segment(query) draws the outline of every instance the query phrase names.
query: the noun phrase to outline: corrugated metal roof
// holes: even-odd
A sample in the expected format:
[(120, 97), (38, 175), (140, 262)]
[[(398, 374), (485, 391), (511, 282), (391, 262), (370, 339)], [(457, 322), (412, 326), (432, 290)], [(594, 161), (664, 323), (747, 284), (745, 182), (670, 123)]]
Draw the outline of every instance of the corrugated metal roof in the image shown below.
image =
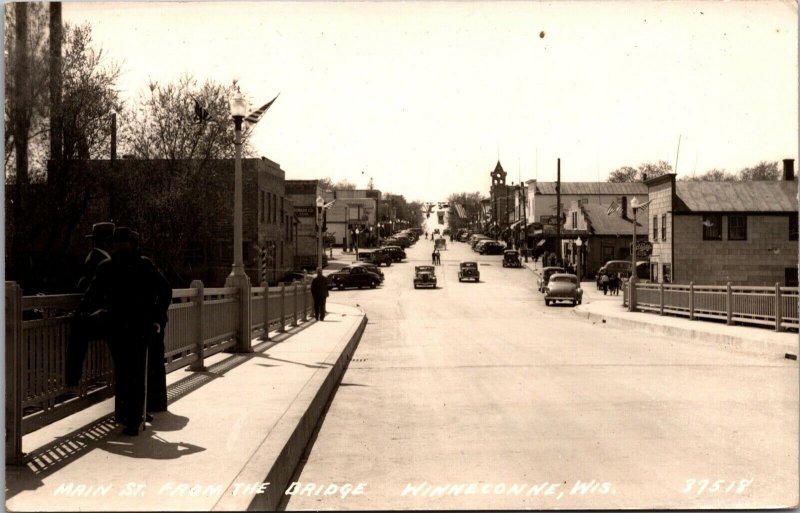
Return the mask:
[(680, 200), (676, 206), (675, 211), (682, 212), (798, 212), (798, 190), (796, 181), (761, 181), (739, 182), (688, 182), (678, 181), (676, 185), (676, 194)]
[[(632, 219), (623, 219), (618, 211), (608, 216), (607, 212), (610, 204), (608, 205), (584, 205), (582, 209), (586, 216), (590, 227), (590, 232), (596, 235), (632, 235)], [(637, 230), (647, 230), (637, 217)], [(639, 233), (645, 233), (644, 231)]]
[[(561, 194), (580, 195), (644, 195), (648, 194), (648, 188), (643, 182), (625, 182), (621, 183), (603, 182), (561, 182)], [(538, 182), (535, 184), (536, 190), (535, 194), (552, 195), (556, 195), (556, 182)]]

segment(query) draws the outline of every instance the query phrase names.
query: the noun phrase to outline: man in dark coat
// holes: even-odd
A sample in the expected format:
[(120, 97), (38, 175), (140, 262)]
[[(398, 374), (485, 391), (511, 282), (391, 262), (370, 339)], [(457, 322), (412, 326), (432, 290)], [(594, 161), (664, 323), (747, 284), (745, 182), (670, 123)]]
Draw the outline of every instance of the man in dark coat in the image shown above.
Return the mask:
[(118, 383), (117, 392), (121, 397), (121, 412), (118, 412), (120, 422), (125, 425), (124, 434), (136, 436), (144, 420), (145, 409), (147, 350), (150, 338), (163, 332), (170, 299), (162, 292), (164, 288), (163, 277), (132, 248), (129, 228), (117, 227), (112, 238), (113, 259), (102, 262), (98, 267), (97, 272), (78, 308), (79, 312), (105, 311), (108, 319), (109, 333), (109, 344), (117, 355), (115, 370), (115, 379)]
[[(96, 318), (76, 315), (72, 319), (70, 337), (67, 345), (65, 382), (68, 387), (74, 387), (79, 384), (89, 341), (104, 337), (103, 329)], [(92, 239), (93, 248), (85, 260), (81, 276), (77, 283), (78, 292), (84, 293), (88, 288), (100, 263), (111, 258), (110, 239), (113, 234), (115, 226), (112, 222), (102, 222), (93, 224), (91, 234), (86, 236)]]
[[(166, 310), (163, 310), (163, 316), (158, 321), (162, 328), (159, 332), (147, 338), (147, 362), (146, 409), (147, 413), (146, 420), (152, 420), (150, 412), (165, 412), (167, 408), (167, 398), (166, 371), (164, 363), (165, 355), (165, 347), (164, 343), (165, 327), (167, 321)], [(170, 304), (172, 297), (172, 289), (166, 279), (160, 271), (149, 258), (141, 254), (139, 246), (139, 233), (131, 230), (131, 245), (134, 252), (138, 253), (145, 266), (152, 267), (152, 272), (156, 274), (156, 283), (158, 287), (158, 295), (157, 304)]]
[(326, 299), (328, 295), (328, 281), (323, 275), (322, 268), (317, 268), (317, 276), (312, 280), (311, 287), (311, 291), (314, 304), (314, 311), (315, 319), (324, 321), (325, 315)]

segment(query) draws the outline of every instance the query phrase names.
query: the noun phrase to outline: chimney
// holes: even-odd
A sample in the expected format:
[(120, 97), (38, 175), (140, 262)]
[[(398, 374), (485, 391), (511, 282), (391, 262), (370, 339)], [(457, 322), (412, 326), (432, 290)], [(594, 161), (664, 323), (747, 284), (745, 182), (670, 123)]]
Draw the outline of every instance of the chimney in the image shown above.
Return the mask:
[(794, 181), (795, 177), (794, 176), (794, 168), (793, 164), (795, 159), (783, 159), (784, 179), (786, 181)]
[(628, 204), (627, 197), (622, 195), (621, 200), (621, 216), (624, 220), (628, 218), (627, 212)]
[(642, 182), (646, 182), (647, 180), (647, 173), (642, 173)]

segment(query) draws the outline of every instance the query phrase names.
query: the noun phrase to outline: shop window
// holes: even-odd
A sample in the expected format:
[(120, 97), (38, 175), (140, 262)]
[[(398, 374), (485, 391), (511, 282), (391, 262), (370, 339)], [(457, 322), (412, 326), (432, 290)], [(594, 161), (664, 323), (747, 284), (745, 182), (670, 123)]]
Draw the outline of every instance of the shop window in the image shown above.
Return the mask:
[(722, 240), (722, 233), (721, 226), (722, 216), (717, 214), (708, 214), (702, 216), (703, 236), (703, 240)]
[(737, 216), (728, 216), (728, 240), (734, 240), (736, 241), (747, 240), (747, 216)]

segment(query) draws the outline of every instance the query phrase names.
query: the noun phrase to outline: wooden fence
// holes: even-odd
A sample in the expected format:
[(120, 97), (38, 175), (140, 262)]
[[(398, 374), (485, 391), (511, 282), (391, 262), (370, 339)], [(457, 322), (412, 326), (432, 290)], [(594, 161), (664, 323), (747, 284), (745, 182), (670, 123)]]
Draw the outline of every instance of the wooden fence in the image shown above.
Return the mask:
[[(733, 286), (729, 283), (724, 286), (715, 286), (684, 284), (636, 283), (633, 304), (634, 310), (657, 313), (661, 315), (674, 315), (687, 317), (692, 320), (717, 320), (724, 321), (728, 324), (746, 324), (774, 328), (777, 332), (788, 328), (798, 329), (798, 287), (782, 287), (777, 283), (773, 286)], [(630, 285), (623, 287), (623, 305), (627, 306), (630, 298)]]
[[(77, 388), (67, 388), (65, 381), (67, 343), (70, 336), (72, 313), (81, 299), (81, 294), (38, 296), (24, 296), (20, 287), (14, 282), (6, 282), (5, 291), (6, 315), (6, 463), (23, 462), (22, 436), (113, 395), (113, 365), (107, 345), (103, 340), (90, 341), (81, 380)], [(285, 331), (287, 325), (296, 326), (314, 314), (309, 282), (277, 287), (251, 287), (250, 294), (251, 329), (244, 344), (237, 343), (237, 325), (240, 301), (238, 288), (204, 288), (202, 282), (194, 281), (189, 289), (173, 289), (173, 301), (169, 308), (165, 337), (165, 369), (169, 372), (188, 366), (192, 370), (204, 370), (204, 358), (237, 346), (249, 350), (252, 338), (260, 336), (265, 341), (270, 331)]]

